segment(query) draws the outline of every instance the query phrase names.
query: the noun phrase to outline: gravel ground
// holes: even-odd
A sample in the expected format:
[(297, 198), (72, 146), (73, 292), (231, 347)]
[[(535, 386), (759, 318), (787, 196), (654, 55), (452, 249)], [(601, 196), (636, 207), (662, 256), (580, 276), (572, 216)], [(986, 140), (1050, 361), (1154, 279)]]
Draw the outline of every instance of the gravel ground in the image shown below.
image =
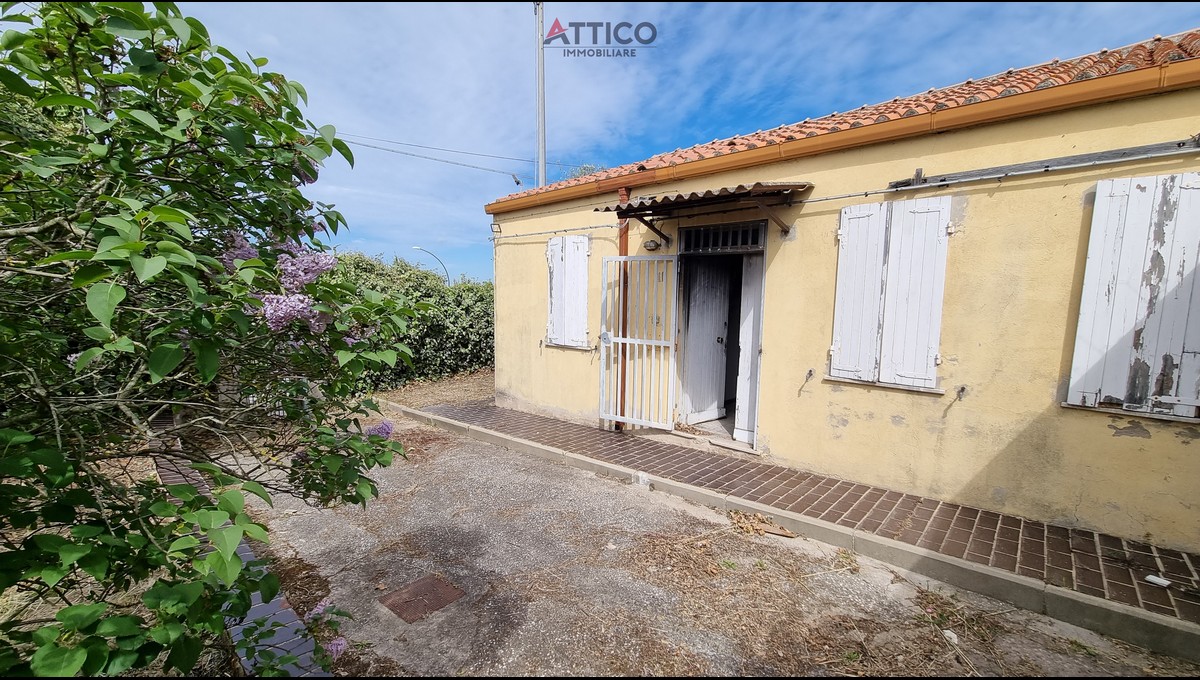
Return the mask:
[[(727, 516), (671, 496), (394, 418), (410, 458), (377, 475), (382, 496), (368, 507), (317, 510), (283, 497), (271, 509), (259, 502), (254, 511), (272, 527), (271, 553), (290, 602), (302, 614), (325, 596), (355, 617), (343, 629), (353, 644), (334, 669), (338, 675), (1005, 675), (1198, 675), (1200, 667), (1142, 650), (813, 541), (743, 532), (753, 518)], [(410, 625), (382, 605), (378, 599), (427, 574), (438, 574), (466, 592), (461, 599)]]

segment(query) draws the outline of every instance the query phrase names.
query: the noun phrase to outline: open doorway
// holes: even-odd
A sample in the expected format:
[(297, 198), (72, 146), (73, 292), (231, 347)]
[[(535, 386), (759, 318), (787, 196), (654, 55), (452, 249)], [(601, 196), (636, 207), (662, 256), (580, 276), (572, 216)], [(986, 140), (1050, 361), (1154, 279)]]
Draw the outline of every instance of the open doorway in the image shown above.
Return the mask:
[[(681, 260), (680, 295), (681, 381), (680, 420), (683, 424), (716, 437), (740, 441), (754, 447), (757, 416), (758, 371), (761, 325), (763, 263), (760, 238), (722, 237), (718, 231), (703, 250), (688, 252), (689, 237), (685, 229)], [(744, 229), (749, 225), (740, 224), (721, 227), (701, 227), (705, 231)]]

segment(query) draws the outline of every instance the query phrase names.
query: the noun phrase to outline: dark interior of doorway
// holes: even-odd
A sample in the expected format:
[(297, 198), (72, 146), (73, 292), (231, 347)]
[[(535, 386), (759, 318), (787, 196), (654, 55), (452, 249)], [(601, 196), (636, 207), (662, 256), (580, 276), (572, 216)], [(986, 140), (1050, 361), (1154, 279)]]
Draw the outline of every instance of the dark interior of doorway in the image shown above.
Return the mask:
[(719, 419), (695, 424), (694, 427), (717, 437), (732, 440), (734, 435), (737, 385), (740, 360), (740, 339), (743, 263), (744, 255), (704, 255), (700, 256), (716, 263), (728, 272), (729, 289), (727, 293), (729, 307), (725, 325), (725, 334), (724, 401), (725, 415)]

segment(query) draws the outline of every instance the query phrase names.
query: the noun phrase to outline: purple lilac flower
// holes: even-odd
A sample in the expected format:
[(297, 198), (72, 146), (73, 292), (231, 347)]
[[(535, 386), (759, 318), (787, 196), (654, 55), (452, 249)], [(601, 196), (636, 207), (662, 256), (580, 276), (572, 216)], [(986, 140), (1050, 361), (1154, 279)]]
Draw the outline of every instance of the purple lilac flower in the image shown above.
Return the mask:
[(283, 295), (267, 294), (262, 296), (263, 307), (262, 312), (271, 331), (277, 332), (282, 330), (291, 322), (295, 320), (304, 320), (309, 322), (311, 328), (312, 320), (315, 316), (313, 309), (314, 300), (310, 296), (302, 294), (293, 294)]
[(330, 598), (326, 597), (321, 600), (310, 610), (304, 615), (304, 622), (310, 622), (314, 619), (324, 614), (325, 610), (331, 606)]
[(247, 240), (243, 234), (239, 233), (235, 233), (228, 243), (228, 248), (220, 259), (228, 271), (233, 271), (235, 268), (234, 260), (246, 260), (258, 257), (258, 251)]
[(380, 423), (367, 429), (365, 434), (380, 436), (386, 438), (390, 438), (394, 429), (393, 423), (389, 420), (385, 420)]
[(71, 353), (66, 356), (65, 359), (68, 365), (74, 366), (76, 362), (82, 353), (80, 352), (74, 352), (76, 353)]
[(324, 651), (335, 661), (341, 654), (345, 652), (348, 647), (348, 641), (343, 637), (339, 636), (327, 642), (323, 643)]
[(280, 281), (285, 291), (293, 293), (298, 291), (305, 285), (314, 281), (322, 274), (334, 268), (337, 262), (336, 257), (332, 254), (313, 251), (307, 251), (296, 254), (281, 254), (278, 259), (278, 266), (280, 273)]
[(361, 341), (361, 338), (348, 334), (344, 334), (342, 339), (348, 347), (352, 348)]

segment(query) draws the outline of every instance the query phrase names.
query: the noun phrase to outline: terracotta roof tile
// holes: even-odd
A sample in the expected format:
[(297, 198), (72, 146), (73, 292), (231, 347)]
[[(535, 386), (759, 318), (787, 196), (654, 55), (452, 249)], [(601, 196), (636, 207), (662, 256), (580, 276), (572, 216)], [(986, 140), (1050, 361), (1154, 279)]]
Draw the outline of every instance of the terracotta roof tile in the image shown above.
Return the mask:
[(1159, 37), (1115, 50), (1104, 50), (1070, 60), (1057, 60), (1021, 69), (1014, 69), (982, 79), (970, 79), (962, 83), (841, 113), (836, 112), (824, 117), (702, 144), (657, 155), (648, 159), (505, 196), (503, 201), (601, 180), (785, 142), (889, 121), (933, 111), (962, 106), (1137, 69), (1149, 68), (1174, 61), (1200, 57), (1200, 28), (1173, 36)]

